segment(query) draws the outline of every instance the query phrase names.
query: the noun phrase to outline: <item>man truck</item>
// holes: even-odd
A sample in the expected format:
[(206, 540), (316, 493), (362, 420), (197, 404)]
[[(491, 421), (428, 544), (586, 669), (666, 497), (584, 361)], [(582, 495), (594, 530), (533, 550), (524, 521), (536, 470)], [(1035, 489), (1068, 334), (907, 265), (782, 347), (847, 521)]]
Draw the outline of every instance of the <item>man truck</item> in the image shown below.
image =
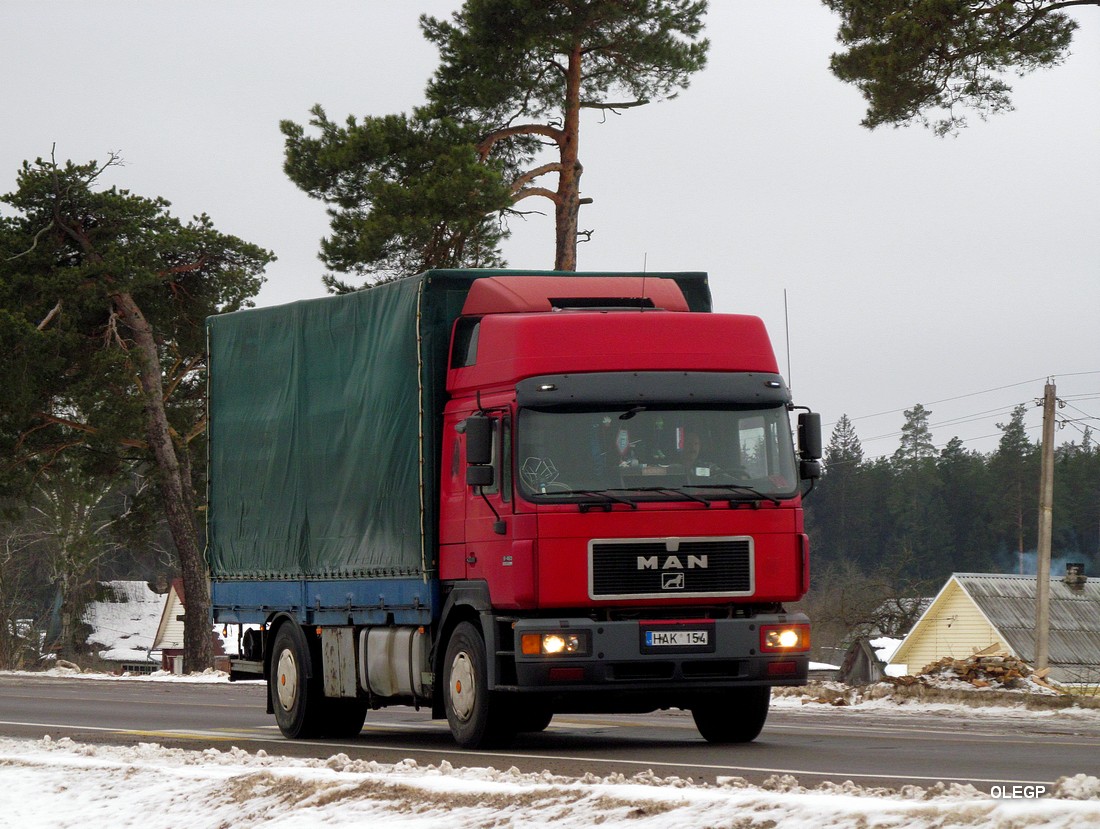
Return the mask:
[(760, 318), (713, 312), (705, 273), (593, 274), (496, 270), (435, 270), (354, 293), (209, 318), (209, 439), (208, 558), (214, 623), (240, 625), (243, 633), (231, 678), (267, 678), (269, 711), (286, 737), (357, 735), (368, 710), (398, 704), (428, 707), (465, 748), (502, 744), (520, 732), (542, 731), (556, 713), (689, 710), (703, 738), (715, 742), (750, 742), (765, 724), (771, 687), (806, 682), (810, 621), (784, 607), (806, 594), (810, 549), (803, 526), (802, 489), (820, 474), (820, 417), (807, 411), (797, 414), (797, 446), (791, 427), (794, 405)]

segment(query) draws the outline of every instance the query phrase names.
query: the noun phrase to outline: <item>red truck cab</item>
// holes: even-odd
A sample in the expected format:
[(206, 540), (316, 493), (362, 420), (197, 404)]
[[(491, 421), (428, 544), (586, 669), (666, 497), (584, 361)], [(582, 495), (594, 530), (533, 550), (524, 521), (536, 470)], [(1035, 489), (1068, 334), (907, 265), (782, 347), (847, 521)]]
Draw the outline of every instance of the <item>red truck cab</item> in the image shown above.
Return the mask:
[(790, 427), (791, 401), (762, 321), (753, 316), (691, 312), (675, 280), (626, 277), (490, 276), (474, 282), (454, 329), (440, 455), (439, 578), (448, 603), (476, 610), (487, 640), (483, 680), (495, 699), (476, 711), (461, 686), (478, 678), (461, 647), (441, 655), (442, 705), (460, 742), (479, 743), (493, 729), (544, 725), (555, 712), (689, 708), (708, 740), (737, 741), (755, 738), (765, 720), (770, 685), (804, 683), (808, 666), (809, 620), (782, 607), (803, 597), (808, 587), (808, 547), (801, 506), (801, 480), (814, 475), (821, 435), (813, 417), (802, 421), (808, 444), (798, 457)]

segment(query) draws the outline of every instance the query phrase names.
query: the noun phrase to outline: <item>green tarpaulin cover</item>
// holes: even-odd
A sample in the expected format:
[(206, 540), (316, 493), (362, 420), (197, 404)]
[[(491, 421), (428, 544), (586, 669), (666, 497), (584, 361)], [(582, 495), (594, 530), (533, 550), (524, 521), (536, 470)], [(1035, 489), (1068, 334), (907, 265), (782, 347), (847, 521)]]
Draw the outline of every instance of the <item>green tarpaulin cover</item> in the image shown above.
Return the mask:
[[(488, 275), (552, 275), (549, 271), (435, 270), (359, 292), (211, 317), (207, 322), (209, 358), (209, 422), (208, 563), (214, 580), (240, 580), (428, 577), (434, 572), (438, 500), (438, 459), (450, 332), (474, 280)], [(710, 307), (705, 274), (673, 274), (691, 303), (701, 311)]]
[[(417, 575), (426, 569), (430, 539), (425, 539), (422, 511), (421, 474), (435, 476), (435, 464), (421, 453), (422, 407), (423, 368), (433, 364), (431, 318), (420, 315), (423, 276), (357, 293), (213, 317), (208, 322), (210, 361), (210, 432), (209, 563), (215, 578), (335, 578)], [(431, 405), (431, 389), (423, 393)]]

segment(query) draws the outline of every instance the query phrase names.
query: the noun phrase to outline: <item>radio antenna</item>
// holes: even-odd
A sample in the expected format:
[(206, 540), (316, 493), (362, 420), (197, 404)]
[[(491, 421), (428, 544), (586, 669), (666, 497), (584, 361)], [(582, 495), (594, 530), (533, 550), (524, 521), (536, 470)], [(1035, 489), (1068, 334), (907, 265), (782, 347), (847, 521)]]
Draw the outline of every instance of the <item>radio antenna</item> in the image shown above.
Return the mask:
[(790, 347), (789, 324), (787, 293), (785, 288), (783, 292), (784, 302), (784, 316), (787, 359), (787, 375), (788, 389), (792, 388), (793, 384), (791, 373), (791, 352)]
[(647, 265), (648, 253), (643, 251), (643, 268), (641, 286), (641, 296), (639, 300), (639, 308), (640, 312), (644, 312), (645, 308), (645, 287), (647, 271)]

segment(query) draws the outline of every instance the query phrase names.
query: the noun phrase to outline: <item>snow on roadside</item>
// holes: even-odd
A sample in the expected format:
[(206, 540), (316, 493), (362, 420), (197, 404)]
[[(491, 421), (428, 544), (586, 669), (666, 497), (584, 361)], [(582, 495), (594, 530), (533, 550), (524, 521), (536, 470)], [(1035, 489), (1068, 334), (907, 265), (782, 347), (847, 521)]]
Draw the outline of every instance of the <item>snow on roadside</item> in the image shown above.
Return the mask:
[(628, 779), (622, 776), (573, 778), (488, 768), (455, 768), (447, 763), (424, 767), (409, 759), (392, 766), (335, 755), (325, 760), (285, 758), (237, 749), (190, 751), (146, 743), (133, 747), (87, 745), (64, 739), (21, 740), (0, 738), (0, 816), (23, 829), (52, 827), (170, 829), (180, 827), (352, 827), (368, 823), (375, 829), (394, 827), (509, 827), (544, 825), (571, 829), (596, 825), (662, 829), (702, 826), (747, 828), (781, 826), (785, 829), (970, 827), (974, 829), (1100, 826), (1100, 779), (1083, 775), (1064, 779), (1039, 798), (997, 799), (968, 785), (869, 789), (849, 783), (803, 788), (791, 777), (774, 777), (762, 786), (751, 786), (740, 778), (723, 779), (713, 786), (644, 772)]
[(79, 669), (59, 666), (42, 671), (0, 671), (0, 676), (11, 676), (33, 678), (57, 678), (111, 681), (159, 682), (205, 683), (229, 683), (229, 676), (226, 672), (213, 669), (183, 675), (161, 670), (146, 674), (133, 674), (127, 673), (115, 674), (98, 671), (83, 671)]
[(1069, 719), (1100, 724), (1100, 708), (1091, 699), (1069, 700), (1070, 704), (1063, 705), (1047, 702), (1050, 698), (1018, 693), (984, 693), (976, 689), (964, 690), (953, 688), (920, 688), (920, 694), (901, 692), (879, 685), (856, 687), (833, 682), (822, 682), (799, 688), (773, 688), (771, 710), (837, 710), (855, 713), (916, 714), (926, 713), (969, 718), (1050, 720), (1055, 719)]

